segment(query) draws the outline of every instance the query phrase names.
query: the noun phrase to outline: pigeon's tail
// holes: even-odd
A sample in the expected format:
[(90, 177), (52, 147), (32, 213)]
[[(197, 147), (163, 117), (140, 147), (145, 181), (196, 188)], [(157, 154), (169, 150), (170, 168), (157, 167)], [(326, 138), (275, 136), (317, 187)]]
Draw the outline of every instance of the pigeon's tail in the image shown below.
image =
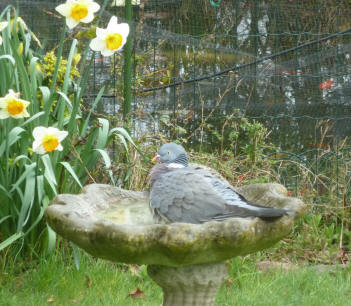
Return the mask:
[(219, 221), (223, 221), (230, 218), (237, 217), (243, 218), (252, 217), (258, 217), (265, 221), (273, 221), (285, 215), (289, 214), (289, 211), (284, 209), (267, 207), (261, 206), (256, 206), (255, 204), (255, 209), (250, 209), (233, 205), (226, 205), (227, 212), (217, 215), (211, 218), (212, 220)]
[(284, 209), (274, 208), (270, 208), (266, 207), (259, 210), (257, 212), (257, 217), (258, 217), (265, 221), (273, 221), (283, 216), (284, 215), (288, 214), (288, 211)]

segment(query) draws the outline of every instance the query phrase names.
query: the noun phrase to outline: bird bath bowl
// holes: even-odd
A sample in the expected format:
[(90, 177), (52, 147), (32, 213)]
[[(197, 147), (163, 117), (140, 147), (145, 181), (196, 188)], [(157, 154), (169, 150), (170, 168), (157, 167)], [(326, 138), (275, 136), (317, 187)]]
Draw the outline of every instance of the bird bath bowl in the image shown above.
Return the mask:
[(49, 225), (59, 234), (82, 248), (93, 256), (117, 262), (148, 265), (148, 274), (164, 290), (164, 305), (214, 305), (215, 296), (227, 273), (224, 261), (239, 255), (247, 254), (270, 247), (289, 233), (297, 219), (303, 215), (304, 206), (301, 200), (287, 196), (287, 190), (280, 184), (254, 184), (235, 189), (251, 202), (267, 206), (289, 209), (291, 213), (276, 220), (269, 222), (256, 218), (233, 218), (220, 222), (213, 221), (201, 224), (176, 223), (166, 224), (155, 224), (148, 206), (148, 192), (130, 191), (108, 185), (93, 184), (86, 186), (79, 195), (66, 194), (58, 195), (47, 209), (46, 214)]

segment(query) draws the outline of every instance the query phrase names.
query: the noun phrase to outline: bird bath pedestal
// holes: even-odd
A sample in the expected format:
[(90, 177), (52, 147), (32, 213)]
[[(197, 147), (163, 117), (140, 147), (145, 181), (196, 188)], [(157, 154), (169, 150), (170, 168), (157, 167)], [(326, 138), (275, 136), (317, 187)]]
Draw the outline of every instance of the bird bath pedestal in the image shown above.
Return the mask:
[(289, 209), (292, 213), (272, 222), (267, 222), (257, 218), (233, 218), (220, 222), (213, 221), (201, 224), (176, 223), (168, 224), (154, 224), (148, 205), (148, 192), (129, 191), (107, 185), (93, 184), (85, 187), (79, 195), (62, 194), (56, 197), (46, 211), (48, 223), (58, 234), (71, 241), (94, 256), (113, 261), (134, 264), (147, 264), (150, 277), (164, 290), (164, 304), (177, 306), (186, 305), (214, 305), (216, 293), (227, 274), (224, 261), (239, 255), (245, 255), (271, 246), (289, 233), (297, 219), (303, 214), (304, 208), (303, 202), (296, 198), (288, 197), (286, 189), (278, 184), (254, 184), (236, 189), (249, 201), (262, 205)]

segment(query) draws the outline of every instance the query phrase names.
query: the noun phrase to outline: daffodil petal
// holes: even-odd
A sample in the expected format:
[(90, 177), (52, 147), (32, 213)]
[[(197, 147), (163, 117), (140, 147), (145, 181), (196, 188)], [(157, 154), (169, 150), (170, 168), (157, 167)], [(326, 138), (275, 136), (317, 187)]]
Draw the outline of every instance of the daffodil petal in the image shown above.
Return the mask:
[(3, 41), (1, 35), (0, 38), (0, 46), (1, 46)]
[(89, 5), (89, 9), (94, 13), (98, 11), (100, 9), (100, 5), (98, 3), (94, 2)]
[(115, 29), (119, 31), (117, 32), (120, 33), (123, 37), (127, 37), (129, 34), (130, 29), (128, 24), (126, 23), (122, 23), (120, 24), (119, 24), (117, 29)]
[(66, 131), (57, 131), (56, 136), (58, 137), (59, 141), (61, 141), (67, 137), (68, 136), (68, 132)]
[(112, 16), (110, 19), (109, 24), (108, 22), (107, 30), (111, 31), (116, 27), (114, 26), (118, 25), (117, 21), (117, 17), (116, 16)]
[(59, 130), (57, 128), (53, 127), (48, 127), (46, 131), (47, 131), (47, 134), (55, 134), (56, 136), (56, 134)]
[(66, 17), (66, 24), (70, 30), (71, 29), (72, 29), (79, 24), (79, 21), (77, 21), (74, 19), (70, 17)]
[(12, 118), (17, 119), (25, 118), (30, 116), (28, 112), (25, 110), (23, 111), (19, 114), (13, 115), (11, 115)]
[(25, 108), (29, 106), (30, 102), (20, 99), (17, 98), (16, 100), (21, 102), (21, 104), (22, 102)]
[(101, 54), (106, 57), (110, 56), (114, 54), (114, 51), (107, 49), (103, 49), (102, 51), (101, 49)]
[(55, 10), (63, 16), (65, 17), (70, 16), (71, 12), (71, 6), (66, 3), (67, 4), (62, 4), (57, 6), (55, 9)]
[(62, 151), (63, 149), (63, 147), (60, 143), (56, 148), (55, 150)]
[(7, 95), (5, 96), (9, 98), (18, 99), (20, 95), (19, 91), (18, 93), (14, 92), (14, 90), (10, 89), (9, 89), (9, 91)]
[(41, 154), (45, 154), (46, 152), (44, 148), (41, 144), (40, 142), (35, 144), (33, 142), (33, 144), (32, 148), (35, 153)]
[(96, 38), (92, 39), (89, 46), (90, 46), (90, 48), (94, 51), (100, 51), (104, 49), (105, 47), (105, 41), (104, 41), (99, 38)]
[(106, 29), (98, 28), (97, 26), (96, 31), (96, 37), (100, 38), (100, 39), (104, 40), (108, 34), (107, 30)]
[(0, 112), (0, 119), (5, 119), (11, 116), (9, 114), (5, 109), (1, 109)]
[(83, 18), (79, 21), (85, 23), (91, 23), (89, 22), (93, 21), (94, 17), (94, 15), (95, 14), (91, 13), (89, 14), (84, 18)]
[(36, 139), (42, 139), (44, 137), (47, 132), (47, 128), (40, 126), (39, 127), (35, 127), (33, 131), (33, 137)]

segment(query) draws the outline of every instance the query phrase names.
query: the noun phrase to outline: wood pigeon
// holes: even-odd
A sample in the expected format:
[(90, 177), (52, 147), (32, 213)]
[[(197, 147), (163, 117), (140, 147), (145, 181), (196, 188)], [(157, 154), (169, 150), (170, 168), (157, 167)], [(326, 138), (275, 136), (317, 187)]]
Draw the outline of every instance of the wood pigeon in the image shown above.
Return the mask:
[(288, 211), (283, 209), (266, 207), (254, 204), (247, 201), (242, 195), (238, 194), (230, 184), (219, 176), (214, 174), (215, 171), (201, 167), (192, 167), (188, 165), (188, 158), (186, 152), (183, 147), (174, 143), (168, 143), (161, 146), (153, 160), (162, 162), (153, 167), (150, 174), (151, 191), (150, 194), (150, 207), (155, 219), (159, 222), (180, 222), (197, 224), (210, 221), (222, 221), (234, 217), (258, 217), (266, 221), (274, 220), (288, 213)]

